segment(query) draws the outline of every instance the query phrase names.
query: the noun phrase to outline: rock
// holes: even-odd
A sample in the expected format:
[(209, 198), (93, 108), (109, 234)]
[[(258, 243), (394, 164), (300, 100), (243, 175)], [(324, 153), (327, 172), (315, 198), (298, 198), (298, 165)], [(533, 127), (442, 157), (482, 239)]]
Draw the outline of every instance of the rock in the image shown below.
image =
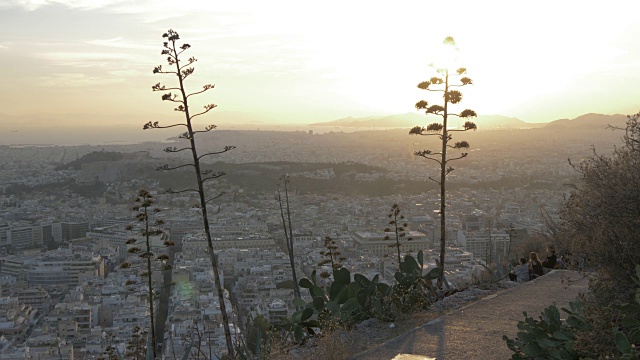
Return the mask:
[(369, 318), (355, 325), (355, 329), (360, 330), (370, 327), (375, 326), (379, 324), (379, 320), (374, 318)]
[(313, 337), (306, 340), (304, 344), (304, 347), (310, 348), (311, 347), (316, 347), (318, 346), (318, 342), (317, 338)]

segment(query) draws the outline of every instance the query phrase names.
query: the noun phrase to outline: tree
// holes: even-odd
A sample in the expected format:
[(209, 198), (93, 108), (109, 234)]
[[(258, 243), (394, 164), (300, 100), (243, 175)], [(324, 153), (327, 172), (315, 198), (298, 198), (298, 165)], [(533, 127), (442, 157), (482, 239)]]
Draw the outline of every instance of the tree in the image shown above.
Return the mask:
[[(128, 253), (134, 254), (137, 253), (140, 257), (146, 259), (146, 271), (141, 274), (148, 278), (148, 303), (150, 315), (151, 329), (152, 352), (155, 360), (157, 348), (156, 325), (156, 316), (154, 312), (154, 303), (155, 293), (152, 281), (152, 274), (155, 271), (152, 266), (152, 258), (160, 264), (160, 271), (170, 270), (171, 266), (165, 263), (170, 257), (166, 254), (160, 254), (156, 256), (152, 251), (151, 236), (156, 236), (165, 234), (160, 227), (165, 223), (160, 219), (156, 219), (152, 227), (151, 220), (152, 215), (160, 212), (160, 208), (154, 207), (155, 200), (152, 194), (148, 191), (143, 189), (139, 191), (135, 200), (135, 204), (132, 210), (136, 212), (136, 219), (143, 224), (144, 228), (140, 233), (143, 239), (139, 241), (135, 238), (129, 239), (125, 244), (133, 246), (128, 249)], [(169, 241), (165, 241), (163, 245), (168, 246), (175, 245)], [(140, 244), (144, 244), (144, 250), (134, 245)], [(131, 263), (123, 263), (121, 267), (129, 267)], [(129, 225), (126, 230), (133, 230), (135, 226)], [(160, 329), (164, 328), (162, 323)]]
[[(401, 213), (400, 207), (396, 204), (394, 204), (391, 209), (388, 215), (390, 219), (388, 224), (393, 226), (393, 230), (395, 236), (395, 244), (387, 245), (390, 247), (395, 247), (397, 250), (397, 255), (398, 267), (401, 262), (400, 248), (402, 244), (400, 243), (400, 239), (405, 238), (406, 236), (405, 228), (407, 227), (407, 223), (400, 223), (405, 217)], [(392, 230), (391, 228), (385, 228), (384, 232), (391, 232)], [(391, 238), (385, 234), (385, 240), (389, 240)], [(413, 239), (409, 237), (406, 241), (410, 241)]]
[[(293, 285), (294, 295), (297, 299), (301, 297), (300, 289), (298, 283), (296, 269), (294, 255), (294, 248), (293, 237), (289, 199), (288, 192), (288, 185), (290, 181), (288, 174), (284, 174), (280, 178), (284, 195), (284, 206), (280, 187), (278, 190), (278, 198), (279, 206), (288, 254), (292, 271)], [(286, 209), (286, 214), (287, 222), (285, 222), (285, 207)]]
[(640, 147), (638, 146), (640, 138), (640, 113), (628, 117), (624, 138), (624, 146), (615, 149), (611, 156), (598, 155), (594, 150), (594, 155), (573, 167), (581, 174), (581, 182), (573, 189), (560, 214), (561, 235), (572, 239), (572, 253), (588, 260), (589, 266), (597, 269), (597, 281), (592, 283), (592, 289), (604, 304), (609, 304), (612, 300), (629, 301), (633, 296), (637, 287), (633, 280), (636, 264), (640, 264), (640, 252), (637, 251), (640, 240)]
[(208, 253), (213, 271), (215, 283), (221, 311), (227, 349), (229, 356), (234, 357), (234, 349), (229, 326), (229, 321), (226, 309), (224, 294), (221, 283), (217, 257), (213, 249), (212, 241), (207, 212), (207, 204), (212, 201), (222, 196), (224, 192), (219, 193), (211, 198), (207, 198), (204, 186), (206, 182), (225, 176), (224, 172), (203, 169), (200, 162), (203, 158), (224, 153), (234, 149), (234, 146), (226, 146), (221, 150), (202, 154), (198, 153), (196, 145), (196, 135), (216, 129), (216, 125), (208, 125), (202, 130), (194, 130), (193, 118), (206, 114), (218, 105), (212, 104), (207, 104), (202, 111), (192, 114), (188, 101), (193, 96), (204, 93), (214, 88), (212, 84), (204, 84), (201, 90), (188, 93), (184, 81), (193, 74), (195, 70), (192, 66), (198, 59), (191, 57), (183, 63), (180, 56), (192, 46), (186, 43), (178, 46), (179, 34), (173, 30), (168, 30), (163, 36), (166, 40), (163, 44), (162, 54), (167, 56), (166, 61), (173, 70), (166, 70), (160, 65), (153, 69), (153, 74), (171, 74), (177, 78), (178, 85), (167, 87), (159, 83), (152, 86), (152, 91), (166, 92), (161, 96), (162, 100), (178, 104), (173, 110), (184, 114), (184, 122), (166, 126), (162, 126), (157, 122), (149, 122), (144, 125), (143, 129), (183, 127), (187, 130), (179, 136), (188, 141), (188, 145), (181, 148), (169, 147), (164, 150), (168, 153), (177, 153), (183, 151), (191, 152), (192, 162), (176, 166), (162, 165), (159, 170), (168, 171), (186, 167), (192, 167), (195, 173), (196, 183), (196, 189), (167, 190), (171, 193), (196, 192), (199, 197), (199, 207), (202, 217), (205, 234), (208, 246)]
[[(440, 254), (439, 265), (442, 270), (438, 279), (438, 287), (443, 288), (446, 229), (446, 176), (455, 169), (448, 164), (453, 161), (467, 157), (468, 153), (464, 152), (452, 158), (447, 158), (447, 149), (457, 150), (468, 149), (470, 144), (466, 141), (459, 141), (451, 144), (453, 139), (452, 132), (461, 132), (478, 129), (476, 124), (471, 121), (466, 121), (461, 129), (449, 129), (448, 116), (455, 116), (460, 118), (467, 119), (478, 116), (474, 110), (466, 109), (459, 113), (449, 113), (449, 104), (458, 104), (462, 99), (462, 93), (452, 88), (460, 87), (472, 84), (472, 80), (465, 76), (459, 78), (460, 84), (450, 84), (451, 77), (466, 75), (466, 68), (460, 68), (452, 75), (448, 68), (436, 68), (437, 73), (441, 76), (435, 76), (418, 84), (418, 88), (428, 91), (443, 93), (443, 105), (430, 105), (424, 100), (417, 102), (415, 106), (417, 110), (424, 110), (427, 115), (437, 115), (442, 118), (442, 122), (434, 122), (426, 127), (416, 126), (410, 130), (409, 135), (436, 136), (440, 139), (441, 147), (440, 151), (424, 150), (416, 151), (414, 154), (439, 164), (440, 168), (440, 179), (428, 178), (440, 186)], [(443, 43), (447, 46), (455, 47), (455, 40), (451, 37), (446, 37)], [(439, 87), (432, 90), (431, 85)]]

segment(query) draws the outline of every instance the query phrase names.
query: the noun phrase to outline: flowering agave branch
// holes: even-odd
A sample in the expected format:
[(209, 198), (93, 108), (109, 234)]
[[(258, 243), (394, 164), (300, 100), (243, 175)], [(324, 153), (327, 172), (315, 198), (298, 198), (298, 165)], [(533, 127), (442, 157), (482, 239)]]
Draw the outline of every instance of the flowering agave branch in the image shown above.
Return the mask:
[[(406, 229), (408, 224), (406, 222), (402, 223), (405, 218), (401, 213), (400, 207), (394, 203), (388, 215), (389, 220), (388, 224), (394, 227), (392, 228), (385, 228), (384, 231), (386, 233), (393, 231), (395, 236), (395, 244), (389, 244), (388, 246), (392, 248), (395, 247), (397, 250), (397, 256), (398, 266), (400, 265), (401, 261), (400, 246), (401, 248), (402, 244), (400, 240), (406, 237)], [(385, 235), (384, 240), (388, 240), (391, 238), (387, 235)], [(413, 238), (409, 237), (405, 239), (410, 242)]]
[(205, 233), (208, 245), (208, 252), (213, 270), (222, 318), (227, 350), (230, 357), (234, 358), (234, 350), (220, 277), (217, 257), (213, 250), (206, 205), (209, 202), (222, 196), (224, 191), (210, 198), (206, 199), (204, 187), (205, 182), (216, 179), (224, 175), (223, 171), (214, 173), (208, 170), (202, 170), (201, 161), (205, 157), (217, 155), (233, 150), (235, 146), (226, 146), (220, 151), (198, 154), (195, 141), (196, 135), (209, 132), (215, 129), (216, 125), (208, 125), (202, 130), (194, 130), (192, 120), (213, 110), (218, 105), (208, 104), (199, 112), (192, 112), (188, 102), (191, 97), (214, 89), (214, 85), (205, 83), (200, 90), (188, 94), (185, 87), (185, 80), (193, 74), (195, 70), (193, 64), (198, 60), (193, 56), (184, 61), (180, 56), (192, 46), (185, 43), (178, 45), (179, 35), (173, 30), (168, 30), (163, 36), (165, 40), (161, 54), (166, 56), (166, 61), (169, 66), (166, 70), (161, 64), (153, 69), (153, 74), (169, 74), (176, 77), (178, 85), (173, 87), (168, 87), (160, 83), (153, 85), (151, 90), (163, 92), (161, 100), (176, 104), (174, 111), (184, 114), (184, 122), (166, 126), (162, 126), (157, 122), (148, 122), (142, 129), (149, 129), (179, 127), (184, 127), (186, 131), (179, 136), (179, 138), (189, 140), (189, 145), (181, 148), (171, 147), (166, 148), (164, 152), (171, 153), (190, 150), (193, 162), (178, 166), (163, 165), (159, 170), (168, 171), (189, 166), (194, 168), (197, 184), (197, 189), (174, 190), (170, 189), (170, 193), (194, 191), (199, 194), (200, 202), (199, 207), (201, 211)]
[[(154, 291), (152, 281), (152, 258), (160, 264), (160, 271), (169, 270), (172, 266), (166, 263), (170, 256), (163, 254), (156, 255), (152, 251), (153, 247), (150, 240), (150, 236), (162, 236), (164, 233), (161, 227), (164, 223), (161, 219), (156, 219), (152, 226), (151, 221), (153, 214), (160, 212), (160, 208), (154, 207), (155, 200), (152, 194), (146, 190), (140, 190), (137, 195), (135, 205), (132, 209), (136, 212), (135, 215), (137, 221), (143, 224), (144, 228), (139, 234), (143, 236), (140, 241), (135, 238), (129, 239), (126, 243), (128, 247), (128, 253), (133, 254), (139, 254), (140, 258), (146, 258), (146, 272), (140, 274), (148, 277), (148, 303), (150, 315), (151, 325), (152, 352), (155, 359), (157, 347), (156, 330), (154, 307)], [(132, 265), (127, 262), (121, 264), (121, 268), (127, 268)], [(165, 241), (163, 246), (170, 246), (175, 245), (169, 241)], [(134, 225), (128, 225), (126, 230), (134, 230)], [(144, 244), (144, 249), (137, 247), (140, 244)], [(133, 285), (136, 281), (126, 284), (127, 285)]]
[[(289, 174), (284, 174), (279, 178), (282, 185), (282, 191), (284, 191), (284, 199), (283, 199), (280, 186), (278, 189), (277, 195), (283, 228), (291, 267), (292, 267), (292, 277), (294, 285), (294, 295), (297, 299), (301, 297), (300, 289), (297, 278), (294, 255), (294, 248), (293, 237), (289, 199), (288, 192), (289, 178)], [(286, 217), (289, 222), (285, 221), (285, 210), (286, 212)]]
[[(330, 264), (333, 271), (343, 267), (342, 261), (346, 260), (346, 258), (342, 256), (338, 248), (336, 241), (327, 235), (323, 240), (323, 245), (326, 250), (320, 252), (320, 255), (325, 258), (318, 262), (317, 266), (322, 266)], [(319, 274), (321, 278), (326, 279), (332, 275), (327, 271), (323, 271)]]
[[(461, 118), (468, 119), (478, 116), (474, 110), (466, 109), (459, 113), (449, 113), (449, 104), (458, 104), (462, 99), (462, 93), (454, 88), (473, 84), (471, 79), (462, 75), (466, 74), (466, 68), (460, 68), (454, 73), (450, 73), (448, 68), (443, 69), (436, 69), (439, 75), (418, 84), (418, 88), (429, 91), (443, 93), (443, 105), (429, 105), (427, 101), (421, 100), (415, 104), (416, 110), (425, 110), (426, 115), (436, 115), (442, 117), (442, 122), (434, 122), (426, 127), (416, 126), (410, 130), (409, 135), (436, 136), (440, 139), (441, 147), (439, 151), (424, 150), (416, 151), (415, 155), (437, 163), (440, 167), (440, 179), (428, 178), (440, 185), (440, 230), (441, 234), (440, 245), (440, 275), (438, 279), (438, 287), (442, 289), (444, 276), (445, 239), (446, 235), (445, 212), (446, 206), (445, 197), (446, 189), (445, 185), (446, 177), (455, 169), (449, 166), (449, 162), (467, 157), (469, 153), (463, 152), (452, 158), (447, 158), (447, 149), (461, 150), (468, 149), (470, 145), (467, 141), (452, 142), (452, 132), (463, 132), (477, 129), (476, 123), (467, 120), (460, 129), (448, 129), (448, 116), (455, 116)], [(451, 36), (444, 39), (444, 45), (455, 46), (455, 41)], [(459, 77), (460, 84), (451, 84), (452, 77)]]

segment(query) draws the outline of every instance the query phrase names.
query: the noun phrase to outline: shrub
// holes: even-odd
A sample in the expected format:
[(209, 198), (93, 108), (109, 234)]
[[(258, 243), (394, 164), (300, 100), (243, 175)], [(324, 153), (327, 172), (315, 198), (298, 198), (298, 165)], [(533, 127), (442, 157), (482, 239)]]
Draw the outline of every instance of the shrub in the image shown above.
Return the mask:
[(537, 321), (524, 312), (525, 319), (517, 324), (519, 331), (515, 339), (510, 339), (504, 334), (503, 338), (510, 350), (514, 352), (512, 359), (516, 360), (525, 359), (577, 359), (578, 355), (573, 346), (576, 339), (575, 332), (591, 330), (591, 326), (582, 315), (582, 306), (580, 302), (574, 302), (570, 304), (571, 310), (561, 309), (569, 314), (566, 321), (562, 321), (557, 307), (553, 305), (545, 308)]
[(399, 312), (409, 312), (428, 308), (435, 291), (432, 281), (439, 277), (440, 271), (438, 267), (423, 275), (423, 252), (419, 250), (417, 260), (408, 254), (400, 264), (400, 270), (395, 275), (396, 285), (391, 285), (380, 283), (378, 274), (371, 279), (359, 274), (351, 275), (348, 269), (341, 267), (333, 270), (333, 281), (327, 286), (323, 288), (318, 285), (315, 270), (310, 278), (304, 278), (299, 281), (300, 288), (308, 289), (311, 301), (307, 302), (301, 298), (294, 299), (294, 303), (300, 310), (296, 311), (290, 319), (286, 319), (281, 328), (290, 334), (296, 342), (303, 342), (306, 338), (316, 335), (316, 328), (324, 331), (334, 329), (338, 327), (350, 328), (357, 323), (372, 317), (391, 322)]

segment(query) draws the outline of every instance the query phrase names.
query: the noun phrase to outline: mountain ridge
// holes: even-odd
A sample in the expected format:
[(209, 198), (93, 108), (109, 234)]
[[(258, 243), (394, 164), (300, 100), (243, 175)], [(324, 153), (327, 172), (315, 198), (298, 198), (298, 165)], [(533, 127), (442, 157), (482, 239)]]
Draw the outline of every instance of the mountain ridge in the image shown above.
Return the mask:
[[(609, 126), (614, 126), (623, 127), (627, 116), (619, 114), (606, 115), (608, 114), (587, 113), (572, 119), (560, 119), (554, 120), (544, 123), (528, 123), (515, 117), (510, 117), (502, 115), (481, 115), (472, 120), (478, 125), (479, 129), (511, 129), (544, 128), (552, 129), (557, 128), (605, 128)], [(319, 122), (308, 124), (308, 126), (322, 127), (324, 126), (347, 127), (363, 127), (373, 128), (377, 127), (386, 128), (407, 128), (420, 125), (424, 126), (429, 123), (438, 121), (435, 116), (431, 120), (420, 113), (405, 113), (382, 116), (349, 117), (323, 122)], [(453, 117), (451, 123), (462, 123), (464, 120)]]

